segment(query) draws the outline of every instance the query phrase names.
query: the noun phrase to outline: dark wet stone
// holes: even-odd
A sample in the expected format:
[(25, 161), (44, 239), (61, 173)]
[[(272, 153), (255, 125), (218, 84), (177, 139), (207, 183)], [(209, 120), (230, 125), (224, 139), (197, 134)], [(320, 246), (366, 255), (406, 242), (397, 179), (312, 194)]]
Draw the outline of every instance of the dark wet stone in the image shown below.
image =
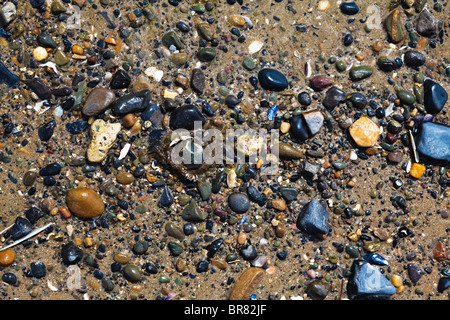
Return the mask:
[(14, 273), (10, 272), (7, 272), (3, 274), (1, 280), (6, 283), (11, 285), (15, 285), (18, 281), (17, 277)]
[(373, 74), (373, 69), (371, 66), (367, 66), (363, 65), (364, 66), (356, 66), (351, 68), (350, 71), (350, 77), (352, 81), (358, 81), (363, 80), (369, 77)]
[(125, 278), (129, 281), (133, 283), (135, 283), (140, 281), (142, 276), (138, 266), (131, 264), (127, 264), (123, 269), (122, 271)]
[(218, 251), (222, 245), (224, 241), (222, 238), (220, 238), (213, 241), (213, 242), (206, 247), (207, 253), (207, 257), (209, 258), (213, 258)]
[(348, 296), (350, 300), (384, 300), (389, 299), (392, 295), (396, 293), (396, 289), (379, 270), (378, 268), (363, 260), (355, 260), (352, 265), (351, 270), (351, 275), (347, 287)]
[(148, 107), (151, 98), (151, 94), (149, 90), (143, 90), (136, 93), (130, 93), (123, 96), (112, 103), (111, 106), (114, 115), (119, 116), (123, 116), (129, 113), (136, 113), (144, 111)]
[(183, 248), (179, 243), (172, 241), (171, 240), (168, 244), (168, 248), (172, 256), (178, 256), (183, 252)]
[(115, 99), (115, 95), (114, 92), (105, 88), (94, 88), (89, 94), (83, 107), (82, 111), (83, 115), (88, 116), (96, 116), (103, 112)]
[(76, 120), (76, 121), (69, 123), (66, 124), (66, 130), (70, 133), (75, 135), (80, 133), (86, 129), (87, 129), (88, 125), (88, 121), (80, 120)]
[(141, 113), (141, 119), (144, 121), (149, 121), (152, 123), (152, 127), (156, 128), (161, 126), (162, 122), (164, 116), (159, 106), (155, 103), (150, 103), (146, 109)]
[(423, 275), (423, 271), (416, 265), (412, 263), (409, 263), (407, 266), (408, 275), (410, 279), (414, 284), (418, 282), (422, 276)]
[(416, 30), (419, 35), (426, 37), (433, 38), (437, 36), (439, 31), (438, 32), (438, 27), (437, 22), (434, 16), (428, 9), (423, 9), (417, 17), (416, 20)]
[(47, 273), (46, 267), (44, 263), (40, 261), (38, 261), (30, 264), (30, 271), (29, 273), (32, 277), (39, 278), (37, 279), (45, 277)]
[(71, 87), (62, 87), (60, 88), (54, 89), (51, 91), (54, 96), (57, 97), (64, 97), (70, 95), (73, 91)]
[(30, 0), (30, 3), (33, 8), (38, 8), (44, 5), (45, 1), (46, 0)]
[(216, 57), (217, 53), (216, 49), (209, 47), (205, 47), (207, 48), (201, 48), (197, 53), (197, 57), (200, 61), (205, 62), (209, 62), (213, 60)]
[(175, 32), (173, 30), (169, 31), (162, 37), (162, 44), (168, 48), (173, 45), (174, 46), (179, 50), (183, 48), (183, 44), (182, 43)]
[(180, 129), (181, 128), (189, 130), (193, 130), (195, 127), (195, 122), (201, 122), (202, 126), (206, 121), (206, 120), (202, 114), (195, 105), (189, 104), (177, 108), (171, 112), (169, 125), (172, 130)]
[(247, 189), (247, 193), (249, 198), (251, 201), (256, 203), (261, 206), (265, 204), (267, 200), (267, 197), (260, 192), (259, 192), (257, 188), (253, 186), (249, 186)]
[(281, 91), (287, 89), (288, 85), (288, 82), (286, 78), (282, 73), (277, 70), (268, 68), (264, 69), (263, 69), (258, 72), (258, 79), (260, 84), (263, 89), (273, 91)]
[(52, 36), (47, 33), (43, 32), (42, 32), (37, 36), (37, 40), (38, 42), (42, 47), (54, 49), (57, 47), (57, 43), (56, 42), (52, 37)]
[(353, 35), (350, 33), (348, 33), (344, 36), (343, 41), (344, 46), (349, 46), (353, 43), (354, 39)]
[(44, 216), (44, 212), (38, 208), (37, 207), (33, 207), (25, 211), (25, 216), (28, 221), (33, 224), (37, 222), (38, 220)]
[(50, 98), (51, 96), (51, 91), (49, 88), (41, 79), (37, 78), (32, 78), (34, 79), (27, 81), (27, 86), (42, 100), (46, 100)]
[(281, 187), (280, 186), (279, 191), (282, 196), (288, 203), (293, 201), (296, 200), (298, 195), (299, 191), (297, 188), (291, 187)]
[(196, 266), (196, 272), (198, 273), (207, 272), (209, 268), (209, 262), (206, 260), (203, 259), (199, 261)]
[(243, 193), (239, 193), (238, 192), (231, 194), (228, 198), (228, 203), (231, 209), (232, 210), (237, 213), (243, 213), (247, 212), (250, 208), (250, 201), (247, 195)]
[(424, 55), (418, 51), (414, 50), (410, 50), (406, 52), (405, 52), (404, 56), (404, 60), (403, 58), (405, 65), (406, 65), (410, 67), (419, 67), (425, 64), (426, 59)]
[(182, 21), (178, 21), (176, 25), (177, 29), (184, 33), (186, 33), (190, 31), (191, 29), (189, 25)]
[(149, 245), (147, 241), (137, 241), (133, 246), (133, 252), (138, 255), (141, 255), (146, 253), (149, 247)]
[(302, 115), (296, 115), (291, 118), (291, 124), (290, 133), (293, 140), (299, 142), (307, 140), (309, 137), (309, 133), (307, 125)]
[(113, 89), (124, 89), (128, 87), (131, 83), (131, 78), (125, 70), (119, 69), (118, 71), (114, 73), (111, 79), (110, 86)]
[(205, 76), (202, 70), (200, 69), (193, 69), (191, 74), (191, 78), (190, 82), (191, 88), (195, 91), (199, 93), (203, 93), (205, 86)]
[(329, 231), (329, 226), (328, 222), (329, 214), (319, 201), (313, 199), (302, 208), (296, 222), (297, 227), (306, 233), (315, 236), (320, 237), (326, 235)]
[(314, 300), (324, 300), (328, 294), (331, 290), (331, 284), (322, 280), (313, 280), (313, 281), (309, 283), (306, 289), (306, 293), (310, 299)]
[(359, 11), (360, 10), (358, 5), (353, 1), (349, 1), (351, 2), (342, 2), (340, 6), (340, 10), (343, 14), (350, 15), (354, 15), (358, 13)]
[(182, 217), (185, 221), (192, 222), (199, 222), (204, 221), (207, 217), (207, 212), (198, 208), (198, 207), (193, 199), (183, 210), (182, 213)]
[(47, 176), (56, 175), (60, 173), (61, 171), (61, 166), (57, 163), (51, 163), (46, 166), (39, 171), (39, 175), (42, 176)]
[(312, 77), (309, 81), (309, 85), (313, 90), (318, 92), (322, 91), (328, 87), (330, 87), (334, 82), (334, 80), (324, 75), (319, 75)]
[(197, 183), (197, 188), (201, 197), (203, 201), (205, 201), (209, 199), (212, 191), (212, 185), (208, 182), (204, 180), (199, 180)]
[(257, 256), (258, 254), (255, 246), (251, 245), (246, 245), (240, 249), (239, 253), (244, 260), (249, 261), (253, 260), (258, 257)]
[(443, 292), (450, 287), (450, 277), (440, 277), (438, 283), (438, 287), (437, 285), (438, 292), (442, 293)]
[(65, 265), (70, 265), (77, 264), (82, 259), (83, 255), (83, 250), (77, 246), (72, 242), (69, 242), (62, 247), (61, 252), (61, 256), (62, 260)]
[(308, 106), (310, 105), (312, 101), (310, 96), (308, 92), (304, 91), (298, 94), (297, 99), (300, 104), (304, 106)]
[(328, 110), (332, 110), (345, 100), (346, 94), (343, 90), (340, 89), (335, 86), (334, 86), (327, 90), (327, 91), (323, 100), (323, 104)]
[(13, 88), (17, 88), (20, 82), (20, 80), (18, 76), (14, 74), (0, 61), (0, 83), (6, 84), (8, 87)]
[(429, 122), (424, 122), (420, 128), (420, 132), (418, 140), (416, 146), (418, 151), (422, 154), (430, 158), (438, 160), (445, 160), (450, 162), (450, 127), (443, 125), (435, 123)]
[(392, 60), (385, 56), (380, 56), (377, 60), (377, 65), (379, 69), (386, 72), (390, 72), (398, 68), (398, 64), (394, 61), (396, 60)]
[(225, 99), (225, 103), (229, 108), (233, 108), (234, 107), (240, 103), (240, 101), (236, 96), (232, 95), (228, 95)]
[(440, 112), (444, 107), (448, 99), (448, 94), (442, 86), (435, 82), (429, 79), (428, 79), (423, 82), (424, 94), (424, 105), (427, 112), (431, 114), (436, 114)]
[(173, 201), (173, 197), (167, 185), (165, 185), (163, 189), (163, 192), (159, 201), (159, 204), (164, 207), (169, 207), (172, 205)]
[(31, 222), (26, 219), (22, 217), (18, 216), (20, 217), (17, 217), (13, 225), (7, 232), (11, 237), (14, 240), (20, 239), (32, 231), (33, 228)]
[(355, 108), (361, 110), (367, 105), (367, 99), (362, 93), (356, 92), (348, 95), (346, 99), (347, 102), (350, 106)]

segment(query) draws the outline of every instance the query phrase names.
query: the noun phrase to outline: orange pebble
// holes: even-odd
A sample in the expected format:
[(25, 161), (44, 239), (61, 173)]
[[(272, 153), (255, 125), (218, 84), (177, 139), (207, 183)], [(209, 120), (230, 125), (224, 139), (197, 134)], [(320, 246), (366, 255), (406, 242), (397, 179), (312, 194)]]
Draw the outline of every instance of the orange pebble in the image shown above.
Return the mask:
[(75, 54), (77, 54), (81, 55), (85, 52), (84, 51), (82, 47), (78, 45), (74, 45), (72, 48), (72, 52)]
[(108, 36), (105, 40), (106, 43), (114, 45), (117, 45), (117, 42), (115, 38), (110, 36), (109, 38)]
[(5, 267), (10, 265), (14, 262), (15, 256), (15, 254), (13, 250), (9, 249), (5, 250), (0, 252), (0, 266)]
[(411, 168), (409, 173), (410, 173), (411, 176), (417, 179), (421, 177), (424, 173), (426, 168), (425, 167), (424, 165), (418, 163), (414, 163)]
[(59, 212), (62, 217), (66, 219), (71, 217), (71, 213), (67, 207), (61, 207), (60, 209), (59, 207)]

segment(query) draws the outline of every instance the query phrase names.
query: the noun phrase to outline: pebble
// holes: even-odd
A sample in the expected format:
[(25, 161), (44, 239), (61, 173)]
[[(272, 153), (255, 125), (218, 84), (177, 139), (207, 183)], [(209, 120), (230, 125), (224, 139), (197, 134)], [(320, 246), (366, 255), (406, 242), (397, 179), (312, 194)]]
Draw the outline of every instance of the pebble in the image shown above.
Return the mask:
[(36, 61), (43, 61), (48, 58), (48, 54), (47, 50), (43, 47), (41, 46), (37, 46), (33, 51), (33, 56)]
[(351, 270), (351, 275), (348, 286), (348, 293), (350, 300), (369, 299), (373, 299), (384, 300), (389, 299), (392, 295), (396, 293), (396, 289), (376, 267), (362, 260), (355, 260), (352, 265)]
[[(298, 116), (293, 116), (291, 119), (290, 135), (294, 141), (304, 141), (308, 139), (309, 139), (310, 135), (308, 129), (307, 123), (302, 115)], [(311, 119), (315, 116), (313, 114), (312, 117), (308, 119), (313, 128), (315, 128), (313, 122), (318, 119), (313, 120), (315, 119)], [(314, 123), (317, 124), (317, 122)]]
[(228, 203), (230, 207), (230, 209), (237, 213), (243, 213), (247, 212), (250, 208), (250, 201), (247, 195), (243, 193), (232, 193), (228, 198)]
[(85, 218), (94, 218), (99, 216), (103, 213), (105, 209), (105, 205), (102, 199), (99, 194), (95, 191), (89, 188), (76, 188), (68, 190), (66, 197), (66, 203), (70, 211), (74, 214), (80, 217)]
[(304, 152), (298, 149), (290, 144), (282, 142), (278, 142), (278, 151), (280, 158), (289, 160), (295, 159), (299, 159), (303, 158), (304, 154)]
[(437, 22), (433, 14), (426, 8), (424, 8), (419, 14), (417, 17), (416, 22), (416, 30), (418, 34), (425, 37), (432, 38), (436, 37), (438, 34), (438, 27)]
[(249, 300), (251, 295), (253, 291), (261, 282), (264, 276), (264, 271), (262, 268), (254, 267), (249, 267), (244, 270), (234, 284), (228, 300)]
[(273, 69), (269, 68), (265, 68), (258, 72), (258, 80), (262, 88), (266, 90), (273, 91), (282, 91), (288, 88), (288, 83), (287, 79), (280, 71)]
[(418, 51), (414, 50), (408, 50), (404, 55), (404, 64), (410, 67), (419, 67), (425, 64), (426, 59), (424, 55)]
[(123, 185), (127, 185), (133, 183), (135, 180), (135, 178), (132, 173), (126, 172), (121, 172), (117, 174), (116, 175), (116, 181)]
[(309, 85), (313, 90), (318, 92), (322, 91), (328, 87), (334, 84), (334, 80), (324, 75), (319, 75), (312, 77), (309, 81)]
[(172, 130), (181, 129), (192, 130), (195, 128), (196, 124), (202, 126), (206, 121), (200, 110), (193, 104), (188, 104), (177, 108), (170, 114), (170, 121), (169, 125)]
[(136, 283), (140, 281), (142, 277), (141, 270), (140, 272), (139, 267), (133, 264), (127, 264), (123, 269), (122, 271), (125, 278), (129, 281), (133, 283)]
[(373, 69), (371, 66), (367, 66), (364, 65), (360, 66), (355, 66), (350, 69), (350, 77), (352, 81), (360, 81), (366, 79), (372, 75), (373, 73)]
[(173, 201), (173, 197), (168, 186), (166, 184), (163, 188), (163, 192), (159, 201), (159, 204), (164, 207), (169, 207), (172, 205)]
[(327, 296), (328, 294), (331, 290), (331, 284), (328, 282), (321, 280), (313, 280), (307, 285), (306, 292), (306, 293), (310, 299), (315, 300), (324, 300)]
[(200, 222), (206, 220), (207, 216), (208, 216), (207, 212), (199, 208), (194, 200), (193, 200), (183, 209), (182, 213), (182, 217), (185, 221), (190, 222)]
[(431, 114), (436, 114), (440, 112), (444, 107), (448, 99), (448, 94), (444, 88), (439, 84), (430, 79), (426, 79), (423, 84), (424, 92), (424, 105), (427, 112)]
[(58, 163), (51, 163), (44, 167), (39, 171), (39, 175), (42, 176), (49, 176), (56, 175), (60, 173), (62, 168)]
[(96, 119), (92, 124), (90, 129), (91, 139), (87, 151), (87, 157), (89, 161), (94, 163), (103, 161), (106, 157), (110, 148), (112, 147), (122, 127), (120, 123), (107, 123), (101, 119)]
[(113, 114), (120, 117), (130, 113), (136, 113), (144, 111), (149, 106), (151, 99), (151, 94), (149, 90), (143, 90), (141, 91), (127, 94), (114, 101), (110, 106), (112, 110)]
[(343, 14), (350, 15), (354, 15), (358, 13), (360, 9), (358, 5), (357, 5), (355, 1), (351, 1), (347, 2), (342, 2), (340, 5), (340, 10)]
[(131, 83), (131, 78), (126, 71), (120, 69), (114, 73), (111, 79), (110, 84), (111, 89), (124, 89), (128, 87)]
[(32, 226), (30, 222), (26, 219), (20, 216), (18, 216), (15, 220), (13, 225), (12, 226), (7, 232), (13, 240), (16, 240), (21, 238), (25, 236), (31, 232), (33, 227)]
[(327, 109), (331, 111), (332, 110), (345, 100), (346, 96), (346, 93), (342, 90), (336, 87), (337, 86), (333, 86), (329, 89), (328, 89), (322, 102), (322, 103)]
[(409, 263), (407, 266), (408, 275), (410, 279), (413, 283), (417, 283), (419, 281), (423, 274), (423, 271), (416, 265), (412, 263)]
[(11, 265), (14, 262), (15, 258), (15, 253), (14, 251), (10, 249), (7, 249), (0, 252), (0, 266), (3, 267), (7, 267)]
[(393, 10), (392, 10), (386, 18), (384, 22), (384, 24), (390, 40), (394, 43), (398, 43), (404, 39), (406, 34), (406, 32), (404, 28), (404, 22), (402, 18), (401, 17), (401, 13), (399, 9), (398, 8)]
[(361, 117), (350, 126), (349, 131), (350, 135), (358, 146), (363, 147), (370, 147), (375, 145), (378, 140), (380, 131), (378, 126), (370, 119), (366, 117)]
[(420, 132), (416, 146), (417, 150), (422, 154), (428, 157), (433, 159), (450, 161), (450, 127), (443, 125), (435, 123), (429, 122), (424, 122), (420, 127)]
[(191, 88), (195, 91), (201, 94), (202, 94), (205, 88), (205, 81), (206, 81), (204, 72), (200, 69), (196, 68), (192, 70), (190, 82)]
[(72, 242), (70, 242), (66, 244), (61, 248), (61, 256), (62, 260), (65, 265), (71, 265), (76, 264), (82, 260), (84, 254), (83, 250)]
[(305, 205), (302, 208), (296, 222), (297, 227), (306, 233), (320, 238), (327, 235), (329, 231), (329, 213), (322, 205), (319, 201), (313, 199)]

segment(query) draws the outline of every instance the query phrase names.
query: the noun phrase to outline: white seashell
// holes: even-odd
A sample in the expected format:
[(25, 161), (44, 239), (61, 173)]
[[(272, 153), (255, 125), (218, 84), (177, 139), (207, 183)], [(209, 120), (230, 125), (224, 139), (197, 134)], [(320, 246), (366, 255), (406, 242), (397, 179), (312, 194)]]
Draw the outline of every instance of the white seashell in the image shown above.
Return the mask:
[(248, 45), (248, 50), (250, 54), (253, 54), (259, 52), (262, 48), (264, 44), (262, 41), (256, 40), (252, 42), (251, 42), (249, 46)]
[(331, 6), (331, 2), (327, 0), (320, 0), (318, 3), (318, 10), (320, 11), (324, 11), (330, 8)]
[(235, 170), (230, 170), (227, 176), (227, 184), (229, 188), (234, 188), (237, 184), (237, 176)]

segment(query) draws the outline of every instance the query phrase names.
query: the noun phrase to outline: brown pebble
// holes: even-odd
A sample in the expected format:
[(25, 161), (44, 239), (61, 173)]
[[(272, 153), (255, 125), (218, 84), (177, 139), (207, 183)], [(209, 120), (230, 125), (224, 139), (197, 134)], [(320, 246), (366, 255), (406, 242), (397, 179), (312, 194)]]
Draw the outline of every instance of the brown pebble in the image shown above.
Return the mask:
[(125, 128), (130, 128), (136, 123), (136, 119), (137, 120), (135, 115), (131, 113), (129, 113), (122, 117), (122, 123)]
[(262, 279), (264, 275), (264, 270), (261, 268), (253, 267), (249, 267), (243, 271), (243, 272), (236, 281), (234, 285), (230, 295), (229, 300), (249, 300), (251, 295), (256, 287)]
[(216, 258), (212, 258), (211, 260), (211, 264), (216, 267), (222, 270), (225, 270), (227, 268), (227, 264), (225, 260)]
[(175, 262), (175, 267), (178, 272), (184, 272), (186, 269), (186, 264), (185, 260), (181, 259), (177, 259), (176, 264)]
[(284, 224), (280, 222), (279, 222), (277, 226), (275, 228), (275, 235), (279, 238), (283, 238), (285, 234), (286, 229)]
[(381, 41), (375, 41), (372, 46), (372, 50), (375, 52), (380, 52), (383, 48), (383, 42)]
[(122, 264), (127, 264), (129, 262), (130, 258), (128, 254), (122, 252), (114, 254), (113, 259), (114, 261), (119, 263)]
[(284, 200), (280, 199), (278, 200), (272, 200), (272, 202), (271, 203), (274, 208), (279, 211), (285, 211), (287, 207), (287, 206)]
[(103, 201), (99, 194), (95, 190), (88, 188), (76, 188), (68, 191), (66, 198), (66, 202), (67, 206), (72, 213), (78, 216), (85, 218), (93, 218), (99, 216), (104, 212), (105, 206)]
[(439, 241), (438, 241), (434, 249), (433, 250), (433, 258), (438, 261), (440, 262), (446, 260), (447, 260), (448, 257), (446, 247), (443, 242)]
[(116, 178), (119, 183), (124, 185), (131, 184), (135, 180), (134, 176), (130, 173), (126, 172), (121, 172), (116, 175)]

